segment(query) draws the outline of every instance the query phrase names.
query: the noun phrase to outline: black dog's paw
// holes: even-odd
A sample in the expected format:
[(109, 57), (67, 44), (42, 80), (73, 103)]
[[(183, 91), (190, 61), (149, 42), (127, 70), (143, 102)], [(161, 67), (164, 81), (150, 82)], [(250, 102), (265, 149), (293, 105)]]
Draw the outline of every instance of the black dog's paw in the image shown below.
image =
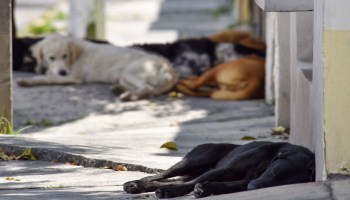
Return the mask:
[(179, 196), (176, 191), (176, 188), (171, 187), (167, 187), (165, 188), (160, 188), (155, 191), (156, 196), (160, 199), (163, 198), (171, 198)]
[(123, 188), (125, 192), (133, 194), (138, 194), (144, 192), (145, 187), (144, 186), (144, 182), (137, 180), (133, 181), (132, 181), (124, 183)]
[(157, 198), (161, 199), (162, 198), (172, 198), (168, 195), (169, 191), (169, 190), (165, 188), (160, 188), (156, 190), (155, 193), (157, 197)]
[(168, 186), (162, 187), (156, 190), (155, 192), (157, 197), (160, 198), (171, 198), (185, 195), (193, 191), (194, 186), (192, 185), (175, 185), (171, 186)]
[(195, 198), (199, 198), (206, 197), (212, 194), (210, 190), (210, 186), (209, 188), (210, 183), (209, 182), (205, 182), (203, 183), (197, 183), (194, 188), (194, 194)]

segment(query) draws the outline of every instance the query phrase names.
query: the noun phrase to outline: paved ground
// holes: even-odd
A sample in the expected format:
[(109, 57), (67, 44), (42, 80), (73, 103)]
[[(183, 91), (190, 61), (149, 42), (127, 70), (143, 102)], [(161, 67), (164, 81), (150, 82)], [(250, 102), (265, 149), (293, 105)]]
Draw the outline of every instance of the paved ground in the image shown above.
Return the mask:
[[(122, 190), (122, 184), (127, 181), (141, 178), (167, 168), (178, 161), (185, 153), (198, 144), (209, 142), (223, 142), (244, 143), (249, 142), (241, 139), (244, 136), (251, 136), (259, 140), (280, 141), (284, 139), (271, 136), (271, 129), (274, 125), (273, 108), (262, 101), (221, 102), (208, 99), (190, 98), (170, 98), (165, 95), (154, 99), (123, 103), (110, 93), (108, 86), (91, 84), (82, 86), (22, 88), (14, 87), (14, 102), (15, 128), (32, 125), (19, 136), (0, 136), (0, 145), (7, 153), (20, 154), (25, 148), (32, 147), (39, 161), (0, 161), (0, 199), (145, 199), (156, 199), (153, 193), (138, 195), (125, 194)], [(224, 29), (229, 23), (228, 15), (213, 19), (213, 12), (225, 2), (224, 0), (184, 0), (170, 1), (150, 0), (136, 1), (108, 0), (106, 8), (108, 37), (123, 45), (135, 42), (170, 41), (180, 37), (203, 35)], [(350, 183), (347, 179), (324, 183), (313, 183), (278, 187), (248, 192), (210, 197), (206, 199), (343, 199), (349, 199), (350, 194), (348, 190)], [(17, 16), (20, 26), (35, 18), (61, 1), (32, 1), (16, 0), (20, 4)], [(160, 145), (171, 140), (178, 144), (178, 151), (159, 149)], [(125, 165), (129, 171), (116, 171), (106, 168), (112, 168), (120, 164)], [(15, 78), (31, 75), (15, 72)], [(191, 195), (176, 199), (194, 199)], [(16, 180), (5, 180), (9, 176)], [(75, 163), (77, 166), (65, 163)]]

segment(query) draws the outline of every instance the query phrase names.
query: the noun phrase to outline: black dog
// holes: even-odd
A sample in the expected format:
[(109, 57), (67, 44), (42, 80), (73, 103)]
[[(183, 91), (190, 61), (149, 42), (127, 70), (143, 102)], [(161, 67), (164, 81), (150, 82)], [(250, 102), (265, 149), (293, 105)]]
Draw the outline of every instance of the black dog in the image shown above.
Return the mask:
[(34, 45), (38, 42), (44, 38), (31, 38), (27, 37), (25, 38), (13, 38), (12, 42), (13, 50), (12, 61), (13, 59), (13, 70), (16, 71), (31, 72), (35, 73), (35, 69), (37, 64), (36, 60), (32, 55), (30, 51), (30, 47)]
[(172, 63), (176, 70), (180, 78), (184, 78), (192, 76), (197, 76), (214, 66), (216, 59), (215, 51), (217, 44), (206, 38), (193, 38), (189, 39), (185, 39), (176, 41), (172, 43), (160, 44), (142, 44), (131, 46), (142, 49), (146, 51), (158, 54), (168, 59)]
[(158, 44), (144, 44), (131, 46), (142, 49), (146, 51), (158, 54), (168, 59), (173, 65), (180, 79), (189, 78), (193, 76), (198, 76), (202, 74), (208, 70), (216, 65), (224, 62), (233, 60), (245, 55), (254, 54), (264, 56), (265, 52), (261, 52), (257, 50), (246, 47), (239, 44), (221, 43), (214, 42), (207, 38), (193, 38), (189, 39), (185, 39), (176, 41), (174, 43)]
[[(225, 144), (203, 144), (196, 147), (191, 151), (179, 162), (160, 174), (143, 178), (139, 180), (128, 182), (124, 184), (124, 190), (129, 193), (138, 193), (155, 191), (158, 198), (170, 198), (185, 195), (193, 191), (196, 198), (208, 196), (214, 194), (223, 194), (256, 189), (274, 186), (307, 182), (314, 181), (315, 160), (314, 155), (307, 149), (303, 147), (286, 143), (260, 142), (253, 142), (245, 145)], [(168, 179), (179, 176), (179, 179)]]

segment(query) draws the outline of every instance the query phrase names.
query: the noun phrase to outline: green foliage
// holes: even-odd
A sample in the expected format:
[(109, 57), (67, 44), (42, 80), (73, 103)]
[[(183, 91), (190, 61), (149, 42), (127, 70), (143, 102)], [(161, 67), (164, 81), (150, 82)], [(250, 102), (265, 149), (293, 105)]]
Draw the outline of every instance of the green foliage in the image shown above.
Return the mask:
[(47, 13), (43, 16), (43, 17), (35, 21), (28, 26), (28, 32), (34, 35), (42, 35), (48, 33), (53, 33), (59, 31), (57, 27), (54, 24), (55, 21), (62, 21), (66, 19), (67, 17), (65, 13), (61, 11), (51, 11)]
[(21, 155), (20, 158), (24, 160), (37, 160), (37, 159), (34, 154), (32, 148), (28, 148), (24, 150)]
[(57, 12), (54, 16), (53, 19), (58, 20), (65, 20), (67, 17), (65, 13), (61, 11)]
[(52, 189), (63, 188), (65, 187), (61, 184), (59, 185), (51, 185), (46, 187), (46, 189)]
[(57, 30), (53, 25), (51, 21), (43, 24), (30, 24), (28, 28), (28, 31), (33, 34), (36, 35), (41, 35), (45, 33), (52, 33), (57, 32)]
[(54, 125), (54, 123), (49, 119), (43, 119), (39, 121), (29, 120), (26, 121), (25, 124), (26, 125), (41, 127), (50, 127)]
[(228, 6), (222, 6), (218, 8), (212, 12), (212, 15), (216, 18), (217, 18), (228, 13), (229, 13), (230, 9)]
[(0, 133), (2, 134), (13, 135), (17, 135), (21, 134), (24, 130), (29, 128), (32, 126), (28, 126), (18, 129), (19, 130), (14, 130), (12, 125), (10, 121), (4, 117), (2, 116), (0, 116)]

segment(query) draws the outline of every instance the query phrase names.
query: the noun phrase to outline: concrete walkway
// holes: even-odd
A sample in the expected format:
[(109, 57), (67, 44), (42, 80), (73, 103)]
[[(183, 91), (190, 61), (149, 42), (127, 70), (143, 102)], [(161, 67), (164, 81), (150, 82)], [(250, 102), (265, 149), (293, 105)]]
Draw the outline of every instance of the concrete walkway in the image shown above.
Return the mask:
[[(209, 99), (193, 98), (171, 98), (165, 95), (154, 99), (134, 102), (122, 103), (109, 92), (108, 86), (101, 85), (24, 88), (15, 87), (15, 121), (17, 128), (24, 126), (25, 121), (32, 121), (34, 127), (17, 136), (0, 136), (0, 146), (9, 154), (19, 155), (25, 148), (32, 147), (39, 161), (0, 161), (1, 170), (0, 175), (1, 192), (0, 199), (136, 199), (156, 199), (154, 193), (136, 195), (126, 194), (122, 189), (122, 184), (127, 181), (133, 180), (156, 173), (174, 164), (187, 152), (197, 144), (211, 142), (230, 142), (243, 144), (250, 141), (241, 140), (243, 136), (252, 136), (257, 140), (286, 141), (281, 138), (271, 136), (271, 129), (274, 124), (273, 108), (262, 101), (214, 101)], [(346, 199), (350, 196), (348, 189), (350, 180), (321, 183), (312, 183), (271, 188), (241, 193), (208, 197), (207, 199), (318, 199)], [(175, 141), (178, 145), (178, 151), (159, 149), (160, 145), (169, 141)], [(114, 171), (109, 169), (121, 164), (126, 166), (129, 171)], [(43, 119), (50, 122), (53, 126), (49, 127), (49, 123), (36, 123)], [(15, 78), (31, 75), (15, 73)], [(175, 199), (194, 199), (191, 195)], [(8, 176), (18, 180), (5, 180)], [(62, 119), (69, 119), (65, 123)]]

